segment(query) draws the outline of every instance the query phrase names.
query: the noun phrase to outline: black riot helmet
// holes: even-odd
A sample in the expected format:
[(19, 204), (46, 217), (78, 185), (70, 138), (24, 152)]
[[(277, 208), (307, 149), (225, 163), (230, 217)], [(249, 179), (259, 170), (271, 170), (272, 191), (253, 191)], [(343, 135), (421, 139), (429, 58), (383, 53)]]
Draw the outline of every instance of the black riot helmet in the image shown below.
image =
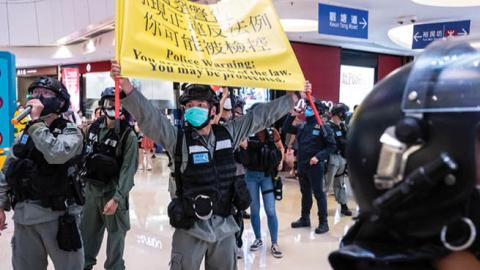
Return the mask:
[(112, 107), (107, 105), (109, 104), (104, 104), (105, 100), (108, 99), (114, 99), (115, 97), (115, 88), (113, 87), (107, 87), (102, 91), (100, 101), (99, 99), (98, 105), (102, 107)]
[[(100, 100), (99, 100), (98, 104), (101, 108), (102, 111), (104, 115), (111, 119), (115, 119), (115, 87), (107, 87), (102, 91)], [(120, 110), (120, 115), (122, 115), (127, 116), (127, 112), (121, 105)]]
[(179, 103), (184, 106), (190, 101), (195, 100), (200, 100), (207, 101), (212, 106), (216, 107), (217, 114), (219, 110), (219, 98), (209, 85), (197, 84), (184, 84), (182, 86), (183, 94), (179, 98)]
[(58, 99), (64, 101), (64, 105), (60, 107), (59, 105), (55, 108), (51, 108), (53, 113), (58, 113), (56, 114), (62, 113), (67, 111), (70, 106), (70, 96), (66, 88), (63, 83), (54, 78), (42, 76), (29, 85), (27, 92), (30, 96), (34, 90), (34, 89), (39, 88), (44, 88), (52, 91), (56, 93)]
[[(314, 102), (314, 104), (319, 114), (320, 115), (324, 115), (329, 109), (327, 102), (317, 99), (315, 99)], [(310, 107), (310, 102), (308, 100), (304, 102), (306, 102), (306, 106), (309, 107)]]
[(333, 115), (334, 115), (338, 116), (343, 122), (346, 119), (349, 108), (346, 104), (342, 103), (338, 103), (334, 105), (333, 106), (330, 111), (333, 117)]
[(359, 219), (344, 238), (340, 250), (330, 255), (330, 261), (335, 269), (368, 269), (351, 267), (360, 265), (353, 262), (369, 262), (392, 263), (418, 260), (428, 262), (447, 255), (453, 251), (467, 250), (477, 255), (480, 250), (478, 233), (480, 206), (477, 186), (480, 182), (480, 43), (463, 39), (438, 41), (432, 44), (413, 63), (398, 70), (377, 84), (358, 109), (348, 135), (347, 161), (352, 189), (360, 208)]

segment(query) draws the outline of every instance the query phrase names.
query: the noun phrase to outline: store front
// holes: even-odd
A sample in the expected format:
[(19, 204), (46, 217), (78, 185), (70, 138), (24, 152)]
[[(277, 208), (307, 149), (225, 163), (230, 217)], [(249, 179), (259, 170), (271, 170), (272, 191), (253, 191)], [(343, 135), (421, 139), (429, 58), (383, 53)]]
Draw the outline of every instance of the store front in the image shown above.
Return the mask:
[[(111, 61), (101, 61), (99, 62), (85, 63), (69, 66), (69, 68), (78, 68), (79, 76), (79, 99), (80, 109), (87, 118), (90, 118), (98, 104), (98, 100), (100, 99), (101, 93), (105, 88), (114, 86), (114, 82), (110, 76)], [(174, 86), (173, 82), (157, 80), (139, 79), (131, 78), (131, 81), (138, 91), (142, 92), (142, 94), (153, 102), (156, 106), (165, 111), (175, 109), (176, 105), (174, 91)]]

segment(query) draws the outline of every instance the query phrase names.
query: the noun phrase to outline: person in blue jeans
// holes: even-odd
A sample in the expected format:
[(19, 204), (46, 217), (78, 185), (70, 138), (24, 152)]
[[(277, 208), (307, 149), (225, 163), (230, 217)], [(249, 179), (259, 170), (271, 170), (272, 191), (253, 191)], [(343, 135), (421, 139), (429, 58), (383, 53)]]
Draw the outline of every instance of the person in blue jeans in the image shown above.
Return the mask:
[(269, 128), (259, 132), (241, 144), (241, 148), (245, 153), (243, 163), (246, 168), (246, 181), (252, 200), (250, 207), (251, 211), (251, 222), (256, 239), (250, 247), (250, 251), (257, 251), (263, 244), (261, 234), (260, 205), (260, 192), (262, 195), (265, 211), (267, 216), (268, 226), (272, 243), (271, 252), (274, 257), (279, 258), (284, 257), (278, 245), (278, 221), (275, 209), (275, 200), (273, 190), (274, 190), (272, 178), (282, 168), (284, 153), (284, 149), (279, 132), (274, 128)]

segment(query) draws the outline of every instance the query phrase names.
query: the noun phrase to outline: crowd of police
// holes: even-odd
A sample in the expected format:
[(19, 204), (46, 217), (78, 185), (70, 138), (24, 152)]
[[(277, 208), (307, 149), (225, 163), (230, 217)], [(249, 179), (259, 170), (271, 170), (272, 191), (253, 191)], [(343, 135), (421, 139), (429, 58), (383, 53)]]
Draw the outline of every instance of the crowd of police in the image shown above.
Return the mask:
[[(354, 225), (343, 239), (339, 250), (328, 257), (334, 269), (480, 269), (477, 258), (480, 250), (477, 178), (478, 148), (472, 146), (478, 139), (478, 113), (480, 77), (478, 48), (469, 43), (453, 42), (435, 46), (412, 65), (408, 65), (376, 86), (351, 121), (350, 109), (342, 103), (332, 105), (318, 100), (308, 104), (305, 93), (311, 93), (311, 85), (306, 81), (304, 92), (293, 92), (267, 103), (259, 103), (244, 112), (244, 99), (225, 89), (220, 97), (207, 85), (185, 83), (179, 102), (184, 112), (184, 125), (177, 126), (133, 87), (128, 78), (120, 78), (120, 65), (113, 61), (111, 76), (119, 79), (121, 101), (120, 118), (115, 117), (114, 87), (103, 90), (99, 103), (101, 114), (84, 132), (61, 115), (69, 109), (69, 94), (64, 85), (55, 79), (42, 77), (28, 88), (30, 117), (23, 131), (19, 134), (0, 175), (0, 232), (7, 227), (5, 210), (13, 210), (12, 264), (15, 270), (46, 269), (50, 257), (56, 269), (93, 269), (106, 230), (108, 235), (105, 269), (126, 269), (123, 257), (126, 233), (130, 229), (129, 197), (138, 163), (138, 140), (134, 127), (129, 121), (131, 113), (144, 134), (163, 147), (172, 159), (169, 189), (172, 200), (168, 206), (169, 222), (174, 228), (169, 269), (199, 269), (203, 260), (207, 269), (236, 269), (242, 245), (243, 220), (249, 207), (255, 239), (248, 249), (255, 251), (263, 246), (260, 223), (261, 195), (268, 224), (271, 254), (278, 259), (283, 256), (278, 241), (278, 221), (274, 202), (282, 199), (282, 182), (279, 173), (283, 169), (288, 151), (293, 147), (296, 157), (295, 174), (298, 178), (301, 195), (300, 218), (290, 224), (292, 228), (311, 227), (310, 212), (314, 196), (317, 203), (318, 225), (313, 232), (320, 234), (328, 232), (327, 195), (331, 185), (342, 215), (351, 217), (352, 213), (347, 204), (346, 179), (350, 178), (355, 195), (361, 210)], [(452, 142), (449, 134), (461, 127), (466, 128), (456, 136), (472, 143)], [(468, 83), (459, 80), (459, 70), (470, 76)], [(456, 56), (439, 63), (431, 60), (451, 54)]]
[[(301, 220), (293, 223), (292, 228), (310, 226), (309, 213), (312, 203), (312, 189), (318, 202), (320, 223), (315, 233), (328, 232), (326, 201), (323, 182), (325, 168), (330, 168), (338, 201), (346, 208), (345, 183), (337, 181), (346, 172), (343, 156), (346, 129), (344, 123), (349, 108), (342, 104), (333, 106), (331, 119), (326, 126), (317, 124), (310, 106), (306, 104), (301, 94), (289, 94), (266, 104), (256, 104), (245, 112), (245, 100), (225, 87), (219, 96), (209, 85), (183, 84), (179, 103), (184, 110), (184, 127), (177, 128), (138, 92), (134, 90), (128, 79), (121, 79), (122, 101), (119, 120), (115, 119), (115, 89), (109, 86), (102, 93), (91, 125), (79, 127), (69, 119), (70, 98), (66, 87), (54, 78), (42, 77), (32, 83), (28, 90), (29, 100), (26, 106), (30, 111), (30, 119), (18, 135), (2, 171), (0, 182), (0, 221), (3, 230), (6, 226), (4, 210), (14, 210), (13, 263), (14, 269), (45, 269), (48, 255), (57, 269), (92, 269), (107, 230), (107, 254), (104, 269), (125, 269), (123, 255), (126, 233), (130, 229), (129, 210), (129, 193), (133, 187), (138, 164), (138, 129), (163, 146), (172, 158), (170, 189), (172, 200), (168, 208), (170, 223), (176, 229), (173, 237), (170, 267), (174, 269), (198, 269), (205, 256), (207, 269), (235, 269), (237, 258), (241, 258), (243, 219), (249, 215), (256, 238), (249, 248), (253, 252), (263, 245), (260, 227), (260, 197), (266, 212), (271, 241), (271, 254), (280, 259), (283, 255), (278, 243), (278, 220), (275, 210), (275, 201), (282, 198), (282, 181), (279, 173), (283, 168), (285, 153), (281, 133), (295, 133), (298, 143), (298, 171), (302, 196)], [(291, 119), (305, 114), (306, 120), (298, 125), (292, 125)], [(329, 112), (322, 102), (314, 102), (324, 117)], [(273, 125), (288, 113), (284, 127), (277, 129)], [(112, 63), (112, 76), (117, 76), (120, 69), (118, 64)], [(329, 167), (329, 158), (337, 156), (336, 163)], [(298, 112), (292, 110), (295, 104), (304, 104)], [(130, 113), (136, 118), (136, 126), (131, 124)], [(307, 82), (304, 90), (311, 91)], [(250, 207), (250, 215), (246, 211)]]

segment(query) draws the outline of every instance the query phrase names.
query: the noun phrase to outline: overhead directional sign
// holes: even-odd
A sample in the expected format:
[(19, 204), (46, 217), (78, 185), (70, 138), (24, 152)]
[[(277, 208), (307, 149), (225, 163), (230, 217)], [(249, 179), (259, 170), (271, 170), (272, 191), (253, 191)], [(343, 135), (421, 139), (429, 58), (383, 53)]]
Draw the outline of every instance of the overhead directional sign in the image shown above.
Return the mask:
[(470, 31), (470, 20), (465, 20), (463, 21), (444, 22), (438, 23), (422, 24), (414, 25), (413, 32), (413, 36), (412, 49), (423, 49), (436, 39), (440, 39), (445, 37), (456, 36), (462, 36), (469, 35)]
[(318, 33), (323, 34), (341, 36), (357, 38), (368, 39), (368, 10), (362, 10), (330, 5), (319, 3), (318, 20), (319, 28)]

